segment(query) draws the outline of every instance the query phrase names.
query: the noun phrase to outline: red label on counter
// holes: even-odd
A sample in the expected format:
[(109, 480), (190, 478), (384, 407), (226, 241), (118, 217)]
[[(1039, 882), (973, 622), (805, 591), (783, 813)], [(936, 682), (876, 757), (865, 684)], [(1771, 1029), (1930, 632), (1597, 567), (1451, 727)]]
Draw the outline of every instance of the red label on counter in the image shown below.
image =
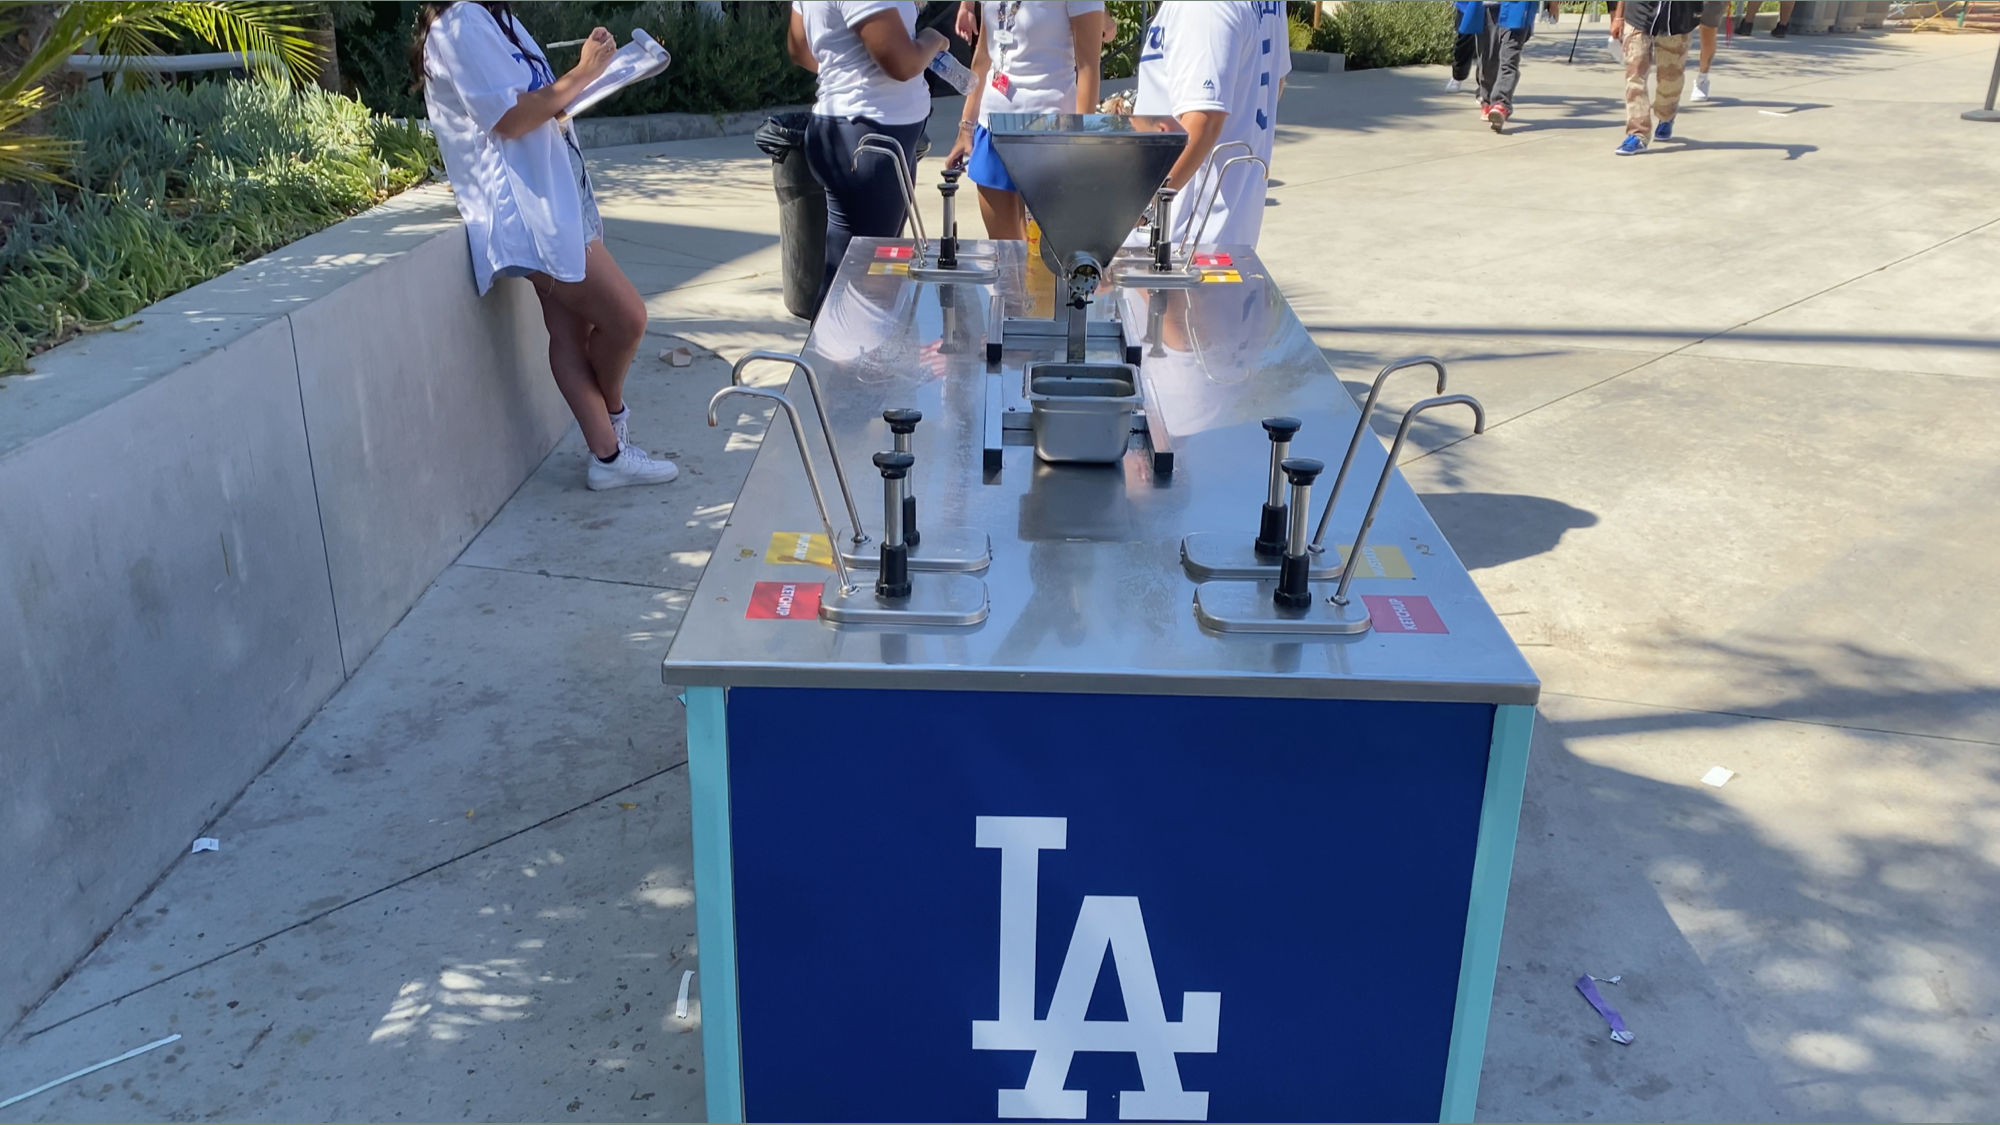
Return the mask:
[(1448, 630), (1427, 597), (1394, 595), (1364, 595), (1363, 600), (1369, 612), (1373, 628), (1384, 633), (1399, 634), (1445, 634)]
[(818, 617), (822, 586), (816, 583), (768, 582), (755, 582), (745, 619), (812, 620)]
[(1204, 267), (1228, 267), (1234, 265), (1232, 254), (1224, 253), (1198, 254), (1194, 255), (1194, 265)]
[(879, 259), (900, 260), (907, 260), (913, 258), (913, 247), (907, 246), (879, 246), (875, 252), (875, 257)]

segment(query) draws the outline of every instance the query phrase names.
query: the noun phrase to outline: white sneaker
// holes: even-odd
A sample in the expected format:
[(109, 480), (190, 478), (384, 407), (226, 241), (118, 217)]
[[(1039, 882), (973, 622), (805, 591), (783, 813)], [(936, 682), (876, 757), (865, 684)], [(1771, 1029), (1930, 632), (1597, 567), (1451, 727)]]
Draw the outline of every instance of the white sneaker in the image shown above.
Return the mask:
[(673, 462), (652, 457), (644, 451), (625, 445), (613, 461), (606, 463), (594, 456), (590, 456), (587, 474), (587, 487), (591, 490), (603, 490), (638, 485), (664, 484), (675, 480), (679, 471)]
[(1698, 73), (1695, 79), (1693, 93), (1690, 101), (1697, 102), (1702, 102), (1710, 100), (1710, 76), (1705, 73)]
[(1455, 93), (1463, 90), (1463, 85), (1461, 81), (1455, 78), (1449, 78), (1445, 87), (1445, 92), (1450, 93)]
[(621, 448), (632, 448), (643, 454), (650, 456), (642, 447), (638, 447), (630, 442), (628, 436), (630, 413), (629, 402), (625, 408), (618, 413), (609, 416), (617, 442)]

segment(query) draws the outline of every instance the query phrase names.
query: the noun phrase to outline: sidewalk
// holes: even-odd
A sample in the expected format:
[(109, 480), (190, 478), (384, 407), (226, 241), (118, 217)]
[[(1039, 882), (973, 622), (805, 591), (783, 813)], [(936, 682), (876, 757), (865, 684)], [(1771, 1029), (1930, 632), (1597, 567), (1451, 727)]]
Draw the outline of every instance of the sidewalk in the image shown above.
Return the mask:
[[(1738, 40), (1716, 63), (1716, 102), (1684, 109), (1681, 144), (1616, 159), (1622, 79), (1587, 36), (1572, 67), (1568, 26), (1532, 44), (1516, 124), (1495, 137), (1435, 68), (1291, 77), (1262, 253), (1334, 366), (1357, 389), (1390, 357), (1431, 351), (1488, 410), (1488, 433), (1470, 442), (1456, 422), (1418, 428), (1404, 470), (1546, 681), (1479, 1105), (1483, 1119), (1992, 1119), (2000, 1114), (1991, 1061), (2000, 1007), (2000, 600), (1990, 576), (2000, 545), (2000, 381), (2000, 128), (1958, 120), (1984, 91), (1995, 44), (1983, 36), (1857, 36)], [(705, 428), (702, 406), (743, 349), (798, 345), (803, 326), (782, 312), (768, 161), (741, 136), (593, 153), (610, 244), (656, 317), (631, 383), (634, 440), (681, 462), (683, 480), (662, 489), (584, 492), (580, 440), (567, 440), (270, 769), (210, 828), (223, 850), (185, 858), (44, 1005), (0, 1042), (0, 1098), (174, 1032), (181, 1041), (0, 1112), (0, 1120), (695, 1120), (703, 1114), (699, 978), (682, 1019), (675, 997), (695, 957), (681, 710), (657, 670), (763, 428)], [(1619, 1047), (1571, 986), (1584, 973), (1624, 978), (1605, 990), (1638, 1037)], [(1391, 390), (1377, 427), (1391, 433), (1408, 391)], [(657, 355), (685, 340), (696, 363), (674, 370)], [(1719, 790), (1698, 782), (1716, 764), (1739, 774)], [(1366, 971), (1453, 972), (1456, 966), (1394, 965)]]

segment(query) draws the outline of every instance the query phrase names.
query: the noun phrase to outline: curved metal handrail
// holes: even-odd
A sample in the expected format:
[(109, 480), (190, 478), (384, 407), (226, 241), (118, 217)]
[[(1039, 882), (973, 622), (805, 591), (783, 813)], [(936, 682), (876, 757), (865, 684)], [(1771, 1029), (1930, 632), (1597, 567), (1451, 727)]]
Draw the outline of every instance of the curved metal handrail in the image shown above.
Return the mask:
[(1446, 370), (1442, 361), (1432, 356), (1420, 355), (1397, 360), (1382, 368), (1376, 377), (1364, 401), (1357, 424), (1328, 495), (1309, 550), (1316, 556), (1324, 552), (1324, 541), (1336, 502), (1364, 435), (1368, 432), (1369, 422), (1387, 378), (1398, 371), (1421, 366), (1431, 366), (1437, 373), (1436, 392), (1443, 395), (1447, 386)]
[(806, 443), (803, 424), (797, 410), (785, 394), (763, 388), (733, 385), (719, 390), (710, 398), (706, 420), (711, 428), (718, 425), (717, 407), (722, 400), (733, 395), (740, 395), (768, 399), (776, 402), (789, 420), (806, 474), (808, 484), (819, 512), (828, 541), (833, 566), (843, 595), (850, 595), (858, 591), (842, 559), (830, 513)]

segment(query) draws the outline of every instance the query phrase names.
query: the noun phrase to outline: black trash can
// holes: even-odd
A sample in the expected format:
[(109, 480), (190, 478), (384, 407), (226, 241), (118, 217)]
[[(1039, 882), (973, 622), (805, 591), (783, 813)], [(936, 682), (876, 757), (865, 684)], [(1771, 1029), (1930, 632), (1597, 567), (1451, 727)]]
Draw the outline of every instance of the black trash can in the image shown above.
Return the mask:
[(786, 308), (795, 316), (810, 319), (823, 274), (826, 219), (825, 193), (806, 163), (805, 134), (811, 115), (802, 111), (771, 116), (755, 133), (755, 144), (772, 157), (774, 186), (779, 203), (782, 276)]
[[(807, 164), (805, 153), (806, 131), (812, 115), (806, 111), (772, 115), (754, 134), (756, 146), (773, 158), (773, 184), (780, 206), (781, 273), (787, 310), (796, 316), (810, 319), (824, 270), (826, 207), (824, 191)], [(916, 156), (919, 160), (930, 151), (927, 135), (919, 140)]]

